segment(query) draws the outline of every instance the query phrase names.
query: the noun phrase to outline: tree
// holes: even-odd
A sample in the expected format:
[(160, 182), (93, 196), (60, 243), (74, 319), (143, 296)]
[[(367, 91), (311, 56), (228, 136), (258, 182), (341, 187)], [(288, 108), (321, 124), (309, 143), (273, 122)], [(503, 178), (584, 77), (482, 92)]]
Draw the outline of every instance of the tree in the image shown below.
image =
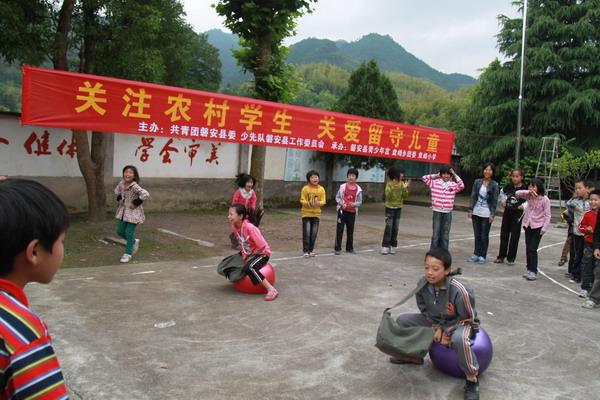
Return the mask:
[[(582, 150), (600, 146), (600, 65), (597, 61), (600, 57), (600, 0), (530, 0), (528, 10), (524, 97), (522, 136), (527, 139), (558, 135), (564, 139), (575, 138)], [(463, 120), (463, 133), (478, 135), (459, 137), (457, 143), (465, 164), (473, 165), (477, 170), (484, 162), (505, 160), (511, 157), (514, 150), (516, 129), (521, 57), (522, 20), (500, 16), (501, 30), (498, 36), (498, 48), (509, 60), (503, 63), (498, 60), (493, 61), (480, 76), (480, 83), (474, 93), (472, 106), (468, 109)], [(525, 152), (534, 150), (539, 140), (525, 140), (524, 145)]]
[[(253, 73), (254, 79), (253, 98), (277, 102), (285, 102), (290, 100), (292, 91), (296, 86), (292, 67), (285, 63), (285, 58), (290, 51), (281, 44), (285, 38), (294, 34), (295, 20), (306, 12), (311, 12), (310, 3), (314, 3), (318, 0), (263, 0), (257, 1), (235, 0), (221, 0), (214, 6), (218, 14), (226, 18), (225, 26), (240, 37), (240, 48), (234, 51), (234, 56), (244, 71)], [(258, 179), (255, 189), (259, 206), (262, 206), (264, 173), (266, 149), (264, 146), (252, 146), (251, 167), (250, 173)]]
[[(18, 36), (20, 31), (24, 32), (22, 40), (0, 45), (0, 54), (22, 62), (43, 60), (43, 55), (52, 60), (55, 69), (68, 70), (75, 68), (80, 72), (204, 90), (218, 87), (220, 82), (220, 63), (215, 60), (217, 50), (206, 42), (206, 38), (196, 34), (183, 18), (183, 8), (179, 0), (140, 0), (123, 2), (118, 0), (63, 0), (60, 9), (55, 9), (59, 2), (43, 0), (29, 0), (22, 2), (0, 0), (0, 15), (4, 21), (5, 15), (19, 17), (4, 26), (17, 31), (7, 33)], [(79, 168), (86, 183), (88, 202), (88, 212), (93, 220), (106, 219), (106, 200), (104, 186), (104, 168), (106, 149), (106, 133), (92, 132), (90, 145), (86, 132), (74, 130)], [(51, 22), (34, 26), (44, 17)], [(42, 39), (35, 42), (35, 34), (39, 34)], [(33, 7), (33, 15), (24, 7)]]
[(581, 179), (588, 179), (593, 170), (600, 170), (600, 150), (594, 150), (585, 153), (580, 156), (576, 156), (566, 150), (556, 161), (556, 166), (563, 184), (567, 193), (573, 193), (576, 182)]
[[(399, 105), (396, 92), (389, 79), (379, 69), (375, 60), (371, 60), (367, 63), (363, 63), (355, 70), (350, 75), (348, 88), (333, 107), (333, 111), (389, 121), (402, 122), (405, 114)], [(334, 153), (318, 152), (315, 157), (326, 162), (327, 192), (333, 194), (332, 182), (333, 170), (335, 163), (368, 169), (375, 166), (384, 167), (392, 165), (395, 160), (390, 158), (372, 157)]]

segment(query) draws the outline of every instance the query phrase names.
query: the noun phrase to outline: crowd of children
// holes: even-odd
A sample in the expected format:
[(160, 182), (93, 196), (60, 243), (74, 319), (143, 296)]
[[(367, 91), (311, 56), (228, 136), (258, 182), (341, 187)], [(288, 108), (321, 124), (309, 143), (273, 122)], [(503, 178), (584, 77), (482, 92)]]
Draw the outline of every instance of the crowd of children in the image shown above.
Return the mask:
[[(0, 236), (0, 313), (10, 313), (29, 323), (17, 327), (0, 323), (0, 333), (5, 339), (17, 331), (40, 342), (38, 347), (32, 347), (32, 342), (14, 342), (10, 355), (0, 356), (4, 380), (11, 382), (5, 393), (27, 390), (33, 378), (38, 382), (31, 397), (40, 391), (51, 391), (59, 396), (66, 393), (65, 383), (45, 325), (39, 317), (28, 309), (23, 289), (28, 282), (50, 283), (64, 256), (63, 242), (69, 223), (68, 211), (60, 199), (42, 185), (31, 181), (16, 179), (0, 179)], [(472, 288), (452, 278), (449, 238), (455, 196), (465, 185), (451, 167), (442, 167), (438, 174), (422, 176), (423, 181), (431, 188), (433, 216), (431, 247), (425, 258), (424, 278), (427, 282), (416, 295), (420, 313), (400, 315), (397, 321), (401, 326), (427, 325), (436, 328), (435, 341), (453, 348), (459, 357), (460, 367), (466, 374), (465, 398), (479, 399), (479, 388), (477, 359), (471, 348), (473, 338), (479, 327)], [(523, 277), (530, 281), (537, 280), (539, 243), (550, 224), (550, 202), (545, 193), (543, 182), (536, 177), (524, 186), (524, 171), (519, 169), (512, 172), (511, 181), (500, 190), (493, 178), (495, 167), (490, 163), (483, 167), (483, 178), (476, 180), (472, 190), (469, 206), (475, 237), (475, 252), (469, 261), (486, 262), (489, 228), (495, 216), (498, 198), (504, 207), (499, 253), (494, 263), (514, 264), (522, 225), (525, 234), (526, 272)], [(574, 196), (567, 203), (567, 210), (573, 217), (568, 275), (572, 283), (581, 283), (581, 297), (585, 297), (584, 308), (600, 308), (600, 230), (597, 216), (600, 205), (600, 191), (583, 179), (575, 184)], [(258, 228), (263, 212), (256, 204), (256, 194), (252, 191), (257, 179), (247, 174), (239, 174), (236, 178), (237, 186), (228, 215), (239, 253), (230, 257), (224, 275), (248, 276), (254, 285), (262, 284), (267, 292), (265, 300), (270, 301), (278, 297), (278, 292), (260, 270), (269, 260), (272, 251)], [(123, 168), (122, 179), (115, 189), (118, 203), (116, 217), (118, 221), (117, 233), (128, 241), (121, 262), (127, 263), (139, 248), (139, 239), (134, 238), (135, 226), (144, 222), (143, 202), (150, 194), (139, 185), (140, 178), (136, 167), (129, 165)], [(362, 188), (356, 183), (359, 173), (356, 168), (347, 170), (347, 182), (341, 185), (336, 195), (337, 223), (334, 251), (336, 255), (341, 253), (343, 233), (346, 227), (345, 252), (354, 253), (353, 233), (357, 211), (362, 202)], [(320, 174), (312, 169), (306, 174), (307, 184), (301, 189), (303, 257), (313, 257), (322, 208), (326, 203), (325, 189), (319, 185)], [(404, 168), (392, 167), (387, 172), (389, 180), (386, 186), (385, 225), (381, 254), (395, 254), (401, 211), (411, 183), (403, 180)], [(31, 368), (31, 373), (9, 377), (5, 375), (18, 368)], [(407, 360), (391, 358), (393, 364), (422, 364), (423, 360)], [(448, 304), (438, 304), (437, 300), (446, 290), (450, 294)], [(442, 326), (435, 326), (442, 314), (442, 307), (446, 318)], [(239, 258), (236, 270), (230, 269), (234, 256)], [(22, 351), (28, 351), (27, 364), (23, 364)], [(15, 299), (20, 304), (17, 310), (13, 306)]]

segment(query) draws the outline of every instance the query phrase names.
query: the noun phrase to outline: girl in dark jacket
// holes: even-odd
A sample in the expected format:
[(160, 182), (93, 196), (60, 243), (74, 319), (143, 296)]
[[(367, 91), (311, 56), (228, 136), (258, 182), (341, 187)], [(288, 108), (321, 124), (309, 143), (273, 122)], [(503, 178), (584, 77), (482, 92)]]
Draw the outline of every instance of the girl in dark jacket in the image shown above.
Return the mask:
[(483, 169), (483, 178), (477, 179), (473, 186), (469, 205), (468, 218), (472, 219), (473, 228), (475, 239), (475, 247), (473, 255), (468, 261), (482, 263), (486, 263), (487, 252), (489, 244), (489, 232), (495, 216), (499, 195), (499, 184), (492, 179), (495, 172), (495, 165), (492, 163), (486, 163)]

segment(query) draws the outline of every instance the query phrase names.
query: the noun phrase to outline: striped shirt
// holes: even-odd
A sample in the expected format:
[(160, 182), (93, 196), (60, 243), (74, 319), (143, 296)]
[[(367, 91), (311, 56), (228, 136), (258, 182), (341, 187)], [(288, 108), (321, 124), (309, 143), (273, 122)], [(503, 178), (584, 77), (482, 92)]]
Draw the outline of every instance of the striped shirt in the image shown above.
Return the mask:
[(435, 174), (433, 175), (424, 175), (422, 178), (426, 185), (431, 189), (432, 203), (432, 209), (437, 212), (448, 213), (452, 211), (454, 204), (456, 194), (464, 188), (464, 184), (460, 177), (455, 176), (457, 182), (451, 181), (444, 181), (440, 178), (437, 178)]
[(0, 278), (0, 400), (9, 399), (68, 399), (68, 393), (60, 365), (54, 352), (46, 324), (34, 313), (28, 309), (27, 297), (21, 288), (12, 282)]

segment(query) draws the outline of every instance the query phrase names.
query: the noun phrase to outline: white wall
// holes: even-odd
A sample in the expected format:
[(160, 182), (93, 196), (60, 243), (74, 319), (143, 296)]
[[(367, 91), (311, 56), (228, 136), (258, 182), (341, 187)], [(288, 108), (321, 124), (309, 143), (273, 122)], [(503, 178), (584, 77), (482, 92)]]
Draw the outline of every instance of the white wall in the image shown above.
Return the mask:
[[(11, 176), (69, 177), (81, 177), (75, 153), (71, 156), (67, 154), (67, 145), (72, 142), (72, 135), (71, 130), (52, 128), (46, 128), (34, 126), (20, 125), (18, 117), (12, 115), (0, 114), (0, 174)], [(61, 144), (65, 144), (60, 150)], [(32, 143), (27, 145), (28, 140)], [(29, 154), (27, 146), (31, 152)]]
[[(138, 135), (115, 134), (114, 149), (113, 176), (117, 177), (121, 175), (122, 170), (125, 165), (136, 165), (141, 177), (180, 178), (233, 178), (238, 171), (239, 145), (232, 143), (223, 143), (175, 138), (168, 144), (171, 139), (164, 137), (154, 137)], [(167, 152), (160, 153), (167, 147), (175, 149)], [(143, 154), (146, 148), (147, 154)]]

